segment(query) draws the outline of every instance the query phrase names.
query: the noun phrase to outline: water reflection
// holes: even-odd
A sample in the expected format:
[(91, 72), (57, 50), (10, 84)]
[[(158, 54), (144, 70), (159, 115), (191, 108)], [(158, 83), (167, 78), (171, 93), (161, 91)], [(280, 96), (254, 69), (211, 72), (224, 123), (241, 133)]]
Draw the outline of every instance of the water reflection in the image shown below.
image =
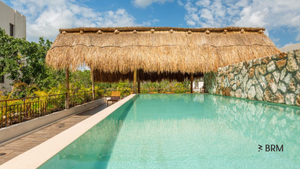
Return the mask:
[(288, 153), (283, 154), (293, 158), (298, 156), (300, 152), (300, 145), (299, 147), (300, 139), (300, 108), (293, 106), (288, 106), (270, 103), (238, 99), (226, 97), (218, 96), (214, 97), (214, 96), (207, 95), (205, 99), (214, 100), (214, 106), (218, 115), (218, 118), (230, 128), (243, 134), (243, 135), (252, 139), (259, 144), (284, 144)]
[(106, 168), (116, 140), (125, 119), (134, 101), (138, 97), (136, 97), (131, 100), (119, 108), (113, 113), (96, 125), (89, 130), (73, 142), (44, 164), (39, 168), (51, 168), (55, 169), (60, 168), (93, 168), (95, 167)]
[(203, 103), (204, 102), (204, 98), (205, 98), (203, 94), (198, 94), (200, 95), (195, 95), (193, 101), (196, 102)]

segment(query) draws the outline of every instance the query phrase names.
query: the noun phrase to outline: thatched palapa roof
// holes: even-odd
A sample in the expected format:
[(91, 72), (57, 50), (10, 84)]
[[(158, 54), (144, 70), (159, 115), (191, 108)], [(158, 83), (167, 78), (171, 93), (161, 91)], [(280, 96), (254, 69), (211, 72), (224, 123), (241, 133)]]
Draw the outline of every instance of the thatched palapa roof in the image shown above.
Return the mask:
[(58, 69), (63, 69), (71, 66), (73, 70), (84, 63), (99, 74), (112, 73), (120, 75), (137, 70), (141, 70), (144, 72), (167, 73), (196, 74), (214, 71), (219, 67), (280, 53), (279, 49), (275, 47), (274, 43), (263, 33), (264, 28), (248, 28), (236, 27), (214, 28), (183, 28), (161, 27), (115, 27), (111, 28), (82, 28), (60, 29), (60, 33), (57, 37), (47, 55), (46, 60), (48, 65)]

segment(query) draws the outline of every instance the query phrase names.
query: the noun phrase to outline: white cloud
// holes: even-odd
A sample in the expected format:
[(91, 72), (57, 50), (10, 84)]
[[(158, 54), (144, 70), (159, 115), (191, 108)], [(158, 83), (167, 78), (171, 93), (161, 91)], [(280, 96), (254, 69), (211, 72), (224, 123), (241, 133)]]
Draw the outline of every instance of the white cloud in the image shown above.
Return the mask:
[[(203, 9), (201, 9), (199, 13), (201, 17), (202, 18), (208, 20), (213, 20), (213, 15), (211, 11), (205, 8)], [(192, 16), (196, 14), (191, 14)], [(193, 17), (192, 18), (193, 20)]]
[(253, 12), (252, 11), (251, 6), (247, 7), (246, 7), (241, 11), (240, 16), (240, 20), (238, 20), (235, 24), (236, 26), (240, 26), (242, 27), (246, 26), (253, 27), (262, 27), (266, 26), (266, 23), (264, 21), (265, 13), (269, 12), (268, 11), (266, 8), (264, 12), (259, 11)]
[(194, 26), (209, 27), (215, 26), (216, 27), (222, 26), (222, 24), (224, 21), (226, 12), (226, 8), (223, 5), (222, 1), (220, 0), (216, 0), (212, 1), (208, 0), (199, 0), (195, 2), (191, 0), (187, 0), (185, 5), (184, 6), (187, 12), (187, 14), (185, 17), (185, 19), (188, 25)]
[(151, 26), (151, 25), (156, 23), (160, 21), (157, 19), (152, 19), (154, 20), (147, 21), (142, 23), (142, 25), (147, 26)]
[(296, 38), (296, 41), (300, 41), (300, 34), (298, 34)]
[(279, 42), (280, 38), (272, 38), (271, 36), (272, 41), (275, 42)]
[(53, 40), (57, 36), (59, 28), (86, 27), (102, 27), (125, 26), (139, 26), (146, 25), (148, 26), (158, 21), (159, 20), (146, 21), (140, 24), (135, 22), (135, 18), (131, 15), (124, 9), (119, 9), (115, 11), (110, 11), (98, 12), (89, 7), (85, 7), (75, 2), (75, 0), (53, 0), (49, 1), (45, 0), (11, 0), (12, 5), (13, 3), (13, 8), (17, 10), (26, 16), (27, 22), (27, 39), (30, 41), (38, 41), (38, 37), (44, 37), (48, 39)]
[(187, 24), (192, 26), (196, 26), (196, 22), (192, 21), (193, 20), (189, 20), (188, 19)]
[(202, 6), (206, 7), (210, 5), (210, 0), (204, 0), (200, 1), (197, 1), (195, 4), (198, 6)]
[(183, 1), (178, 0), (177, 3), (178, 1), (178, 5), (183, 6), (185, 5), (181, 2)]
[(264, 32), (265, 35), (269, 36), (269, 31), (266, 29)]
[(118, 9), (118, 10), (114, 12), (115, 11), (110, 11), (102, 13), (96, 22), (97, 26), (105, 27), (126, 26), (130, 26), (137, 25), (139, 24), (135, 23), (135, 18), (127, 13), (125, 9)]
[[(132, 0), (132, 4), (133, 2), (134, 6), (144, 8), (152, 4), (153, 3), (158, 3), (162, 4), (166, 2), (173, 2), (173, 0)], [(180, 3), (179, 0), (178, 3)]]
[[(263, 1), (255, 0), (189, 0), (181, 1), (184, 6), (187, 12), (185, 19), (187, 24), (192, 26), (209, 27), (238, 26), (260, 27), (264, 27), (268, 30), (276, 29), (282, 27), (287, 27), (292, 28), (297, 31), (297, 37), (295, 37), (295, 40), (300, 41), (300, 5), (299, 0), (265, 0)], [(268, 34), (267, 30), (265, 33)]]

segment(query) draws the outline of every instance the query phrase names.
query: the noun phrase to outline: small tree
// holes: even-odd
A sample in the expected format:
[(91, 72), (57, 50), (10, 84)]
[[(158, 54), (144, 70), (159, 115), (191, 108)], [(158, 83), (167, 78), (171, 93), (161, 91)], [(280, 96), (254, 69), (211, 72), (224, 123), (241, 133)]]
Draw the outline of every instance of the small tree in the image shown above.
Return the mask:
[(8, 75), (7, 77), (13, 81), (13, 83), (20, 82), (25, 83), (28, 85), (35, 85), (41, 89), (48, 89), (52, 86), (56, 86), (62, 81), (64, 81), (64, 73), (61, 71), (56, 71), (46, 66), (45, 61), (46, 56), (47, 52), (50, 48), (52, 43), (51, 41), (40, 38), (39, 43), (32, 42), (28, 42), (25, 38), (15, 38), (7, 35), (5, 31), (0, 28), (0, 65), (4, 67), (0, 75)]

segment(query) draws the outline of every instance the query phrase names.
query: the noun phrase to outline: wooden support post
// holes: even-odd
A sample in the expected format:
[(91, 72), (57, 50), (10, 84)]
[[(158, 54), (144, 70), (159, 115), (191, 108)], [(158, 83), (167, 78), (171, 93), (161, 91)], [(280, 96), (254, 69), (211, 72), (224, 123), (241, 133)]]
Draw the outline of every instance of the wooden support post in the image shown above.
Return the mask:
[(66, 93), (65, 108), (68, 109), (69, 109), (69, 103), (70, 99), (69, 94), (69, 69), (67, 66), (66, 71)]
[(137, 74), (137, 70), (134, 70), (133, 84), (133, 94), (137, 94), (136, 88)]
[(137, 76), (138, 82), (138, 93), (140, 93), (140, 74), (139, 70), (137, 74), (138, 78)]
[(95, 92), (94, 79), (94, 74), (92, 69), (89, 71), (91, 71), (91, 75), (92, 87), (92, 95), (94, 101), (95, 99)]
[(193, 83), (194, 79), (193, 74), (191, 74), (191, 78), (190, 79), (191, 83), (190, 88), (190, 92), (193, 93)]

